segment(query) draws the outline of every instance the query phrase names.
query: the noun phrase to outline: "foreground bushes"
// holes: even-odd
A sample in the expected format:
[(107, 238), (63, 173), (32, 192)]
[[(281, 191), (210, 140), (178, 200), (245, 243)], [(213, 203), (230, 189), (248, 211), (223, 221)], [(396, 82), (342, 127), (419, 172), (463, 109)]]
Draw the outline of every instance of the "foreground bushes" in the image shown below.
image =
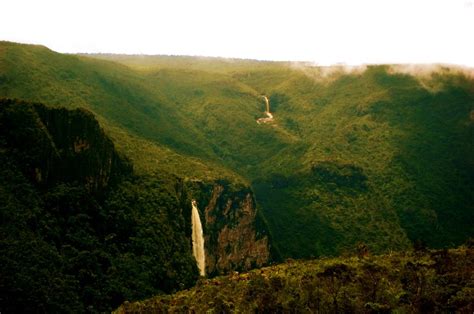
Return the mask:
[(471, 313), (474, 309), (474, 249), (461, 247), (457, 250), (419, 251), (378, 256), (365, 256), (314, 260), (310, 261), (293, 261), (243, 274), (235, 273), (229, 276), (200, 281), (195, 288), (169, 296), (161, 296), (141, 302), (123, 304), (117, 313), (168, 312), (252, 312), (279, 313), (294, 312), (349, 313), (388, 313), (394, 311), (409, 312), (452, 312)]

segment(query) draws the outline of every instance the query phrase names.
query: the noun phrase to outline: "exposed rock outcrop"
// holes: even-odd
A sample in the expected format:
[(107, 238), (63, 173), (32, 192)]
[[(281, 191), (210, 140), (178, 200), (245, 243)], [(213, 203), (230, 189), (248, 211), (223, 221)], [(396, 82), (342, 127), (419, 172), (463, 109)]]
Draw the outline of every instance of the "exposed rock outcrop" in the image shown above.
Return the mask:
[(192, 190), (199, 194), (198, 201), (198, 206), (204, 227), (206, 262), (206, 273), (213, 275), (226, 273), (232, 270), (246, 270), (267, 264), (271, 258), (269, 236), (266, 226), (257, 210), (252, 191), (247, 186), (237, 186), (225, 181), (221, 181), (210, 185), (194, 182)]
[(3, 135), (2, 144), (13, 152), (22, 165), (26, 175), (41, 186), (50, 186), (60, 182), (77, 182), (85, 185), (90, 192), (98, 192), (104, 189), (114, 177), (127, 173), (131, 173), (131, 165), (123, 158), (118, 155), (111, 140), (105, 134), (92, 113), (84, 109), (69, 110), (64, 108), (53, 108), (38, 104), (26, 103), (14, 100), (5, 99), (0, 101), (0, 122)]

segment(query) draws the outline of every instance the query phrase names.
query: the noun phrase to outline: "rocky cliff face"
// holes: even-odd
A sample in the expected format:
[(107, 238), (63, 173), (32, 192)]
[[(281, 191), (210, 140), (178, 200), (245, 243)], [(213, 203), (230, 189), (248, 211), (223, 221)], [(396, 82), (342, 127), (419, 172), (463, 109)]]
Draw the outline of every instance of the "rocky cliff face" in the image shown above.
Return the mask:
[(84, 184), (90, 192), (98, 192), (102, 190), (116, 177), (123, 173), (131, 173), (131, 165), (118, 155), (111, 140), (104, 133), (92, 113), (84, 109), (68, 110), (64, 108), (52, 108), (39, 104), (32, 104), (8, 99), (0, 102), (0, 122), (3, 136), (1, 144), (15, 155), (15, 159), (19, 161), (26, 175), (41, 186), (47, 187), (60, 182), (73, 182)]
[(210, 184), (198, 183), (194, 182), (191, 190), (198, 191), (193, 193), (197, 200), (204, 231), (206, 259), (206, 274), (213, 275), (226, 273), (232, 270), (246, 270), (267, 264), (271, 258), (269, 236), (266, 226), (258, 212), (252, 191), (247, 187), (233, 184), (223, 181)]

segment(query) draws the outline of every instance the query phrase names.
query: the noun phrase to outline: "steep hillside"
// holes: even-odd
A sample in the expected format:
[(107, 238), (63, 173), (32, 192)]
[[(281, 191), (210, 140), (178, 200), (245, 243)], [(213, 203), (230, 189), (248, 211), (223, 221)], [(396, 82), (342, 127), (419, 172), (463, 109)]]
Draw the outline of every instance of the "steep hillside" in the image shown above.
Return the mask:
[[(318, 82), (302, 74), (296, 81), (277, 85), (270, 98), (277, 121), (300, 137), (303, 144), (293, 146), (270, 158), (260, 167), (269, 173), (254, 180), (254, 186), (258, 199), (271, 226), (279, 231), (275, 236), (286, 256), (308, 256), (317, 252), (326, 254), (350, 248), (350, 243), (363, 240), (374, 249), (399, 248), (406, 245), (406, 239), (427, 241), (430, 245), (439, 246), (462, 242), (465, 237), (473, 234), (473, 192), (474, 124), (470, 115), (474, 107), (472, 80), (462, 74), (446, 73), (433, 75), (429, 82), (443, 87), (436, 91), (425, 88), (417, 78), (406, 74), (392, 73), (389, 67), (371, 67), (363, 72), (344, 75), (327, 82)], [(287, 226), (288, 219), (295, 219), (298, 230)], [(293, 90), (306, 84), (312, 87), (305, 88), (307, 94)]]
[[(465, 69), (442, 67), (417, 67), (418, 73), (397, 65), (360, 68), (322, 68), (300, 63), (273, 63), (214, 59), (187, 58), (99, 55), (98, 57), (116, 61), (137, 69), (159, 82), (164, 75), (176, 87), (184, 84), (187, 90), (204, 90), (203, 84), (190, 79), (208, 67), (207, 76), (218, 77), (224, 74), (269, 97), (275, 121), (272, 125), (258, 125), (248, 119), (239, 122), (240, 127), (228, 126), (235, 116), (224, 112), (217, 113), (196, 95), (181, 98), (182, 108), (209, 131), (210, 138), (230, 154), (217, 156), (226, 164), (252, 181), (257, 199), (270, 226), (276, 244), (284, 256), (293, 257), (334, 254), (350, 249), (361, 240), (377, 251), (407, 247), (410, 241), (423, 240), (434, 246), (443, 246), (461, 242), (473, 233), (473, 189), (474, 139), (472, 113), (474, 109), (473, 74)], [(263, 100), (259, 106), (263, 112)]]
[[(42, 46), (23, 45), (7, 42), (0, 42), (0, 97), (15, 98), (74, 108), (80, 107), (88, 109), (95, 113), (112, 137), (120, 141), (119, 145), (130, 152), (130, 157), (141, 167), (148, 171), (168, 169), (179, 172), (179, 167), (170, 166), (167, 159), (180, 159), (180, 166), (189, 173), (190, 168), (200, 176), (212, 173), (209, 169), (220, 167), (216, 166), (209, 167), (199, 162), (180, 157), (184, 154), (191, 154), (208, 160), (209, 145), (204, 137), (198, 138), (200, 134), (182, 117), (177, 116), (177, 112), (165, 104), (175, 105), (163, 100), (160, 90), (150, 85), (147, 78), (139, 75), (126, 67), (111, 63), (70, 55), (58, 54)], [(147, 155), (157, 151), (161, 152), (150, 160)], [(135, 153), (135, 149), (139, 150), (142, 154)], [(235, 176), (233, 173), (226, 176)]]
[[(392, 65), (347, 69), (342, 67), (324, 68), (301, 63), (258, 62), (249, 60), (229, 60), (206, 58), (102, 55), (88, 56), (60, 55), (42, 47), (2, 43), (0, 51), (0, 95), (38, 100), (54, 104), (64, 101), (72, 106), (84, 106), (94, 111), (121, 151), (131, 158), (142, 173), (165, 172), (206, 182), (216, 182), (222, 177), (231, 182), (252, 186), (256, 199), (256, 207), (268, 224), (276, 249), (284, 257), (305, 257), (337, 254), (351, 249), (359, 242), (364, 242), (375, 252), (408, 248), (413, 241), (420, 240), (436, 247), (453, 246), (473, 235), (474, 207), (474, 139), (474, 84), (472, 73), (464, 69), (441, 67), (411, 73), (401, 66)], [(274, 120), (269, 123), (258, 124), (256, 120), (264, 116), (265, 104), (262, 94), (269, 98)]]
[[(211, 210), (213, 219), (204, 219), (208, 243), (206, 250), (209, 260), (217, 260), (218, 264), (208, 263), (209, 273), (223, 273), (236, 268), (245, 269), (266, 264), (269, 259), (269, 242), (266, 228), (255, 209), (253, 195), (246, 186), (236, 186), (228, 182), (205, 183), (183, 179), (166, 173), (136, 176), (133, 172), (131, 163), (115, 150), (114, 144), (106, 135), (91, 112), (84, 109), (70, 110), (0, 98), (0, 264), (0, 310), (7, 312), (100, 312), (112, 310), (125, 300), (135, 300), (166, 292), (170, 293), (193, 285), (199, 275), (191, 247), (191, 200), (197, 197), (202, 204), (207, 200), (206, 216)], [(230, 231), (242, 236), (239, 242), (227, 236)], [(220, 213), (220, 208), (229, 203), (226, 213)], [(220, 195), (210, 192), (213, 188), (221, 191)], [(220, 248), (231, 249), (230, 253)]]
[(262, 313), (387, 313), (395, 312), (408, 313), (437, 313), (450, 312), (469, 313), (474, 310), (474, 296), (473, 292), (474, 276), (473, 268), (474, 252), (472, 248), (461, 248), (450, 250), (409, 252), (377, 256), (364, 256), (302, 261), (294, 261), (245, 273), (235, 273), (229, 276), (199, 281), (195, 288), (167, 296), (162, 296), (138, 302), (126, 302), (113, 313), (181, 313), (185, 312), (206, 313), (226, 313), (230, 312), (245, 313), (255, 312)]
[[(188, 239), (185, 235), (183, 219), (177, 219), (183, 205), (176, 199), (164, 196), (174, 193), (171, 181), (133, 177), (131, 166), (124, 158), (119, 156), (91, 113), (82, 109), (73, 110), (51, 109), (42, 105), (0, 100), (0, 149), (1, 167), (0, 194), (1, 232), (0, 256), (2, 266), (0, 280), (2, 294), (0, 308), (8, 312), (41, 311), (47, 312), (108, 311), (125, 299), (143, 297), (193, 284), (197, 274)], [(146, 195), (147, 201), (137, 201)], [(154, 220), (156, 226), (149, 232)]]

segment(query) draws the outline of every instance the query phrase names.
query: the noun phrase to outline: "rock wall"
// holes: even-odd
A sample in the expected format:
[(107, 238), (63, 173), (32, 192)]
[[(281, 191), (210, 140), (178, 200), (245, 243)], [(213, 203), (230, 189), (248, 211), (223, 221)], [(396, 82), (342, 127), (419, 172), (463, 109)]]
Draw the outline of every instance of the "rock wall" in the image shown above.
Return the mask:
[(197, 184), (202, 191), (195, 193), (204, 230), (206, 261), (206, 272), (209, 276), (227, 273), (232, 270), (246, 270), (267, 264), (271, 258), (269, 236), (266, 226), (257, 210), (253, 194), (249, 187), (234, 185), (225, 181), (221, 181), (210, 184)]
[(53, 108), (38, 104), (25, 103), (20, 101), (4, 99), (0, 104), (0, 119), (4, 145), (14, 153), (16, 158), (23, 166), (26, 175), (34, 180), (38, 185), (47, 187), (60, 182), (77, 182), (85, 185), (91, 192), (98, 192), (104, 189), (114, 177), (127, 173), (131, 173), (133, 167), (123, 158), (118, 156), (112, 141), (105, 134), (92, 113), (84, 109), (68, 110), (64, 108)]

